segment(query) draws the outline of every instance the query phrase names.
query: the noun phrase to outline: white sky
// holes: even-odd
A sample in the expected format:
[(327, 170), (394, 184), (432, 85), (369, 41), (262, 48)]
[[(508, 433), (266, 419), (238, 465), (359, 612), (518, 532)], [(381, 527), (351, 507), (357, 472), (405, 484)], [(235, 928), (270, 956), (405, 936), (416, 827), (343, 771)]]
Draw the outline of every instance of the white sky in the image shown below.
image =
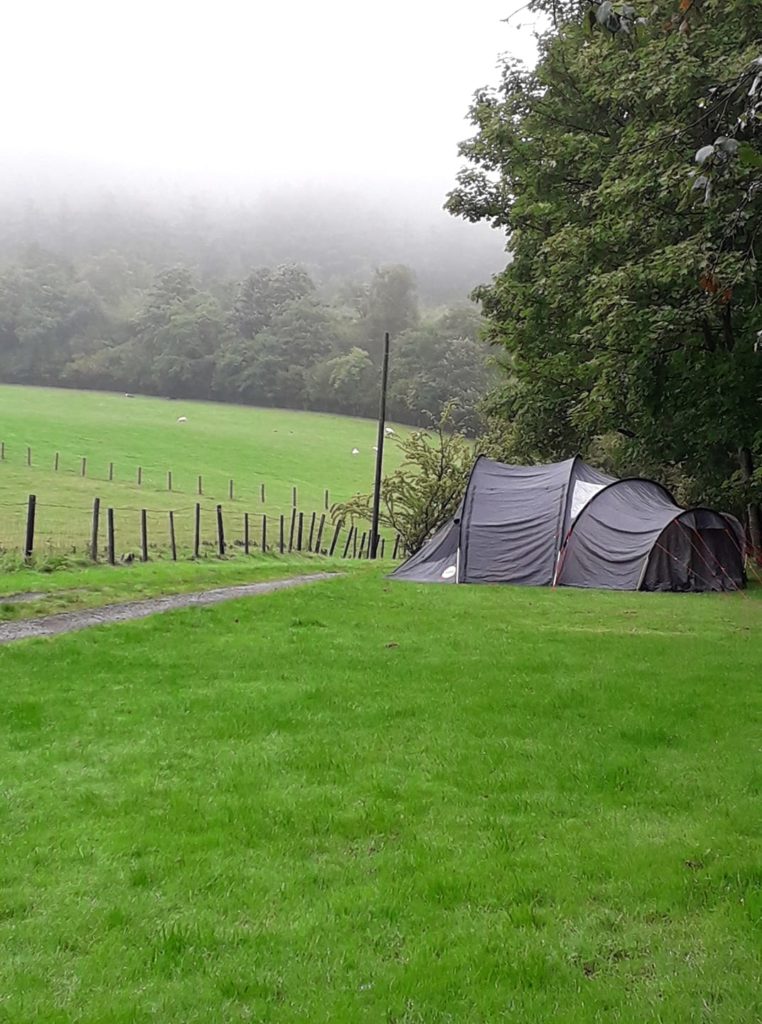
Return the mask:
[(129, 0), (9, 0), (4, 9), (0, 88), (4, 97), (0, 149), (7, 184), (22, 171), (27, 186), (44, 177), (63, 186), (82, 180), (100, 183), (130, 180), (245, 193), (283, 181), (367, 182), (368, 187), (403, 184), (445, 194), (458, 168), (457, 143), (472, 132), (464, 119), (474, 89), (497, 80), (496, 61), (502, 51), (531, 61), (535, 45), (525, 12), (502, 24), (520, 0), (389, 0), (372, 4), (362, 0), (205, 0)]

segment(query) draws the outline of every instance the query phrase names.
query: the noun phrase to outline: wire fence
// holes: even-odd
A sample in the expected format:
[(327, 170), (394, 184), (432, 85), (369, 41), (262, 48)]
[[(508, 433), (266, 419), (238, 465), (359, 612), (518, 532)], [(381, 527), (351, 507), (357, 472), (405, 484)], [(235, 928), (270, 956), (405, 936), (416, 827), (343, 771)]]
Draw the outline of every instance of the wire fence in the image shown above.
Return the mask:
[[(371, 537), (367, 524), (335, 522), (326, 510), (306, 512), (293, 506), (289, 513), (271, 514), (218, 504), (211, 506), (198, 502), (179, 505), (172, 509), (135, 505), (110, 505), (95, 497), (91, 509), (40, 500), (30, 494), (26, 502), (0, 502), (0, 552), (21, 555), (28, 559), (41, 554), (70, 554), (110, 563), (140, 561), (168, 557), (175, 560), (235, 554), (273, 553), (282, 555), (297, 552), (340, 558), (372, 558)], [(379, 535), (375, 557), (396, 559), (404, 553), (400, 536)]]

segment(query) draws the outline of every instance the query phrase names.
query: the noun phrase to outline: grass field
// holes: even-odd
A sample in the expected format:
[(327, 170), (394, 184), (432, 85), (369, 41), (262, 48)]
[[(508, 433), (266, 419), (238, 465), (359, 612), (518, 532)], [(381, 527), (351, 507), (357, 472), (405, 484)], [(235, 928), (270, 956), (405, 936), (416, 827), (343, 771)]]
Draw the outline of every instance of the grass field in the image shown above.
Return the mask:
[(638, 1022), (744, 1024), (762, 1019), (761, 716), (762, 594), (686, 596), (396, 584), (367, 571), (309, 588), (1, 650), (0, 1017), (14, 1024), (141, 1024), (145, 1022), (383, 1022), (401, 1024)]
[[(81, 550), (88, 543), (93, 496), (115, 509), (117, 545), (120, 553), (138, 549), (140, 508), (148, 508), (150, 544), (157, 550), (167, 549), (167, 511), (175, 509), (178, 544), (186, 554), (192, 543), (193, 506), (198, 499), (202, 502), (204, 535), (211, 547), (214, 537), (214, 506), (223, 503), (231, 540), (241, 540), (244, 511), (252, 513), (252, 535), (259, 540), (262, 512), (271, 517), (291, 511), (293, 486), (297, 488), (298, 507), (306, 513), (323, 511), (325, 488), (332, 503), (372, 488), (376, 426), (372, 421), (309, 413), (108, 394), (0, 385), (0, 436), (6, 456), (0, 463), (0, 546), (14, 551), (23, 547), (27, 494), (38, 495), (37, 534), (39, 551)], [(387, 445), (385, 467), (391, 470), (400, 460), (395, 444)], [(203, 498), (197, 496), (197, 476), (203, 476)], [(82, 456), (87, 459), (85, 479), (80, 476)], [(172, 471), (172, 493), (167, 491), (167, 471)], [(234, 480), (234, 501), (229, 501), (229, 480)], [(27, 445), (32, 451), (32, 467), (27, 466)], [(54, 472), (55, 452), (60, 454), (58, 472)], [(265, 483), (265, 502), (261, 503), (260, 484)], [(138, 466), (142, 471), (142, 486), (137, 485)], [(109, 481), (109, 463), (113, 463), (113, 481)]]

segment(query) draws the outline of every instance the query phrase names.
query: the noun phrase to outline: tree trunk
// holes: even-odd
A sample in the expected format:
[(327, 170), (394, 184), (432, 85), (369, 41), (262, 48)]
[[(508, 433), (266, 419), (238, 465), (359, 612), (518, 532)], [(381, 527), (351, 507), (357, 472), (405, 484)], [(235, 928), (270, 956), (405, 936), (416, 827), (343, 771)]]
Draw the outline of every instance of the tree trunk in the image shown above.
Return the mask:
[[(752, 549), (752, 557), (758, 561), (762, 555), (762, 516), (759, 503), (753, 501), (748, 503), (747, 508), (748, 528), (750, 544)], [(742, 481), (746, 484), (750, 484), (754, 469), (751, 449), (742, 447), (739, 451), (739, 459)]]

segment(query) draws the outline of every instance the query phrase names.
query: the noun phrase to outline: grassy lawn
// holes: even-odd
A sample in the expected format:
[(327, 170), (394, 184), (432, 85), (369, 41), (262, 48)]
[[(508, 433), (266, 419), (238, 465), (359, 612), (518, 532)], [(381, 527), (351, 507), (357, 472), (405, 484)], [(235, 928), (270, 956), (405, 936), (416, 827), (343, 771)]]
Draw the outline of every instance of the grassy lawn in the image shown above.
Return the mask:
[(762, 606), (760, 595), (684, 596), (394, 584), (367, 572), (315, 587), (2, 649), (0, 922), (0, 1020), (21, 1024), (260, 1021), (287, 1022), (569, 1022), (753, 1022), (762, 1014), (761, 720)]
[[(0, 572), (0, 621), (13, 620), (165, 595), (190, 592), (245, 583), (250, 583), (324, 571), (353, 572), (367, 570), (363, 563), (293, 553), (285, 556), (263, 555), (182, 562), (163, 561), (113, 566), (104, 565), (71, 568), (50, 573), (26, 569), (10, 572)], [(12, 600), (16, 595), (25, 595), (24, 601)]]
[[(241, 540), (244, 511), (252, 514), (252, 538), (259, 542), (262, 512), (272, 517), (291, 512), (293, 486), (297, 488), (298, 507), (306, 513), (324, 511), (324, 490), (329, 489), (329, 503), (372, 489), (376, 427), (373, 421), (310, 413), (139, 397), (129, 399), (117, 394), (0, 385), (0, 439), (5, 445), (5, 459), (0, 462), (0, 548), (19, 549), (23, 543), (27, 494), (38, 495), (37, 537), (39, 551), (82, 550), (88, 542), (93, 497), (114, 508), (118, 552), (138, 549), (140, 508), (148, 509), (149, 537), (155, 550), (168, 547), (167, 511), (175, 510), (178, 545), (187, 553), (192, 546), (193, 511), (196, 500), (202, 503), (203, 537), (211, 544), (215, 537), (214, 507), (224, 504), (229, 538)], [(388, 470), (400, 460), (395, 444), (387, 445), (385, 465)], [(87, 457), (86, 478), (80, 477), (81, 457)], [(274, 543), (276, 525), (270, 518), (269, 540)], [(203, 497), (197, 495), (197, 476), (203, 477)], [(32, 448), (32, 467), (26, 466), (27, 446)], [(172, 492), (167, 491), (167, 470), (172, 472)], [(234, 480), (234, 500), (229, 500), (229, 479)], [(53, 470), (56, 451), (60, 453), (58, 473)], [(142, 484), (137, 486), (137, 468), (142, 468)], [(261, 501), (260, 484), (265, 483), (265, 503)], [(109, 463), (114, 463), (113, 480), (109, 481)]]

